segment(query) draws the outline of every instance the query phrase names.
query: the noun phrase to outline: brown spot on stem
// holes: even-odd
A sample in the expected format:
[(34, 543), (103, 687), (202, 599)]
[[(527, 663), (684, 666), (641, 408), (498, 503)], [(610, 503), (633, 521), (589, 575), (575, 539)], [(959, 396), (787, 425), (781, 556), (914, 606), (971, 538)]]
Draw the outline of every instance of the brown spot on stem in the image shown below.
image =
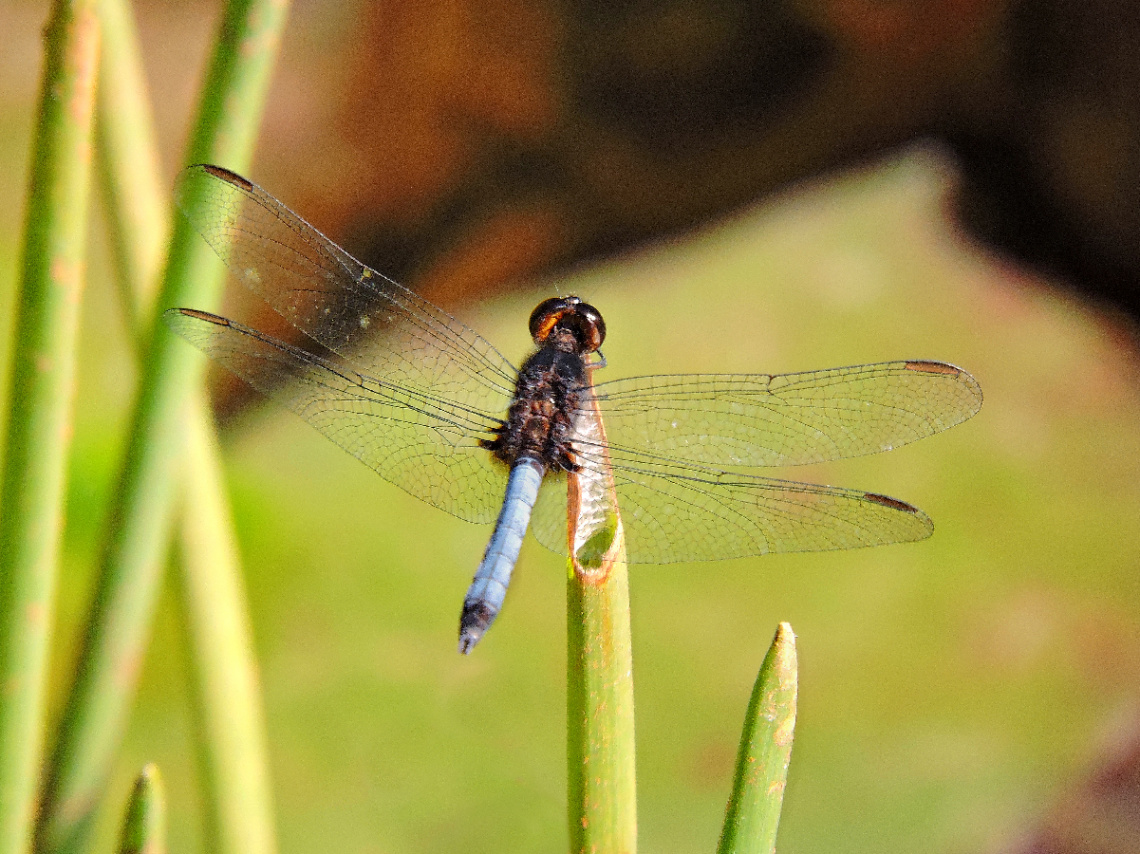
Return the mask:
[(25, 613), (28, 623), (37, 627), (41, 626), (45, 623), (46, 615), (46, 608), (42, 602), (33, 602), (28, 605)]
[(62, 257), (57, 257), (52, 260), (50, 268), (50, 274), (54, 283), (69, 290), (69, 299), (75, 303), (78, 287), (80, 283), (82, 267), (79, 263)]
[(784, 720), (777, 728), (773, 734), (773, 739), (774, 743), (780, 746), (786, 746), (792, 743), (795, 726), (795, 718), (791, 717)]

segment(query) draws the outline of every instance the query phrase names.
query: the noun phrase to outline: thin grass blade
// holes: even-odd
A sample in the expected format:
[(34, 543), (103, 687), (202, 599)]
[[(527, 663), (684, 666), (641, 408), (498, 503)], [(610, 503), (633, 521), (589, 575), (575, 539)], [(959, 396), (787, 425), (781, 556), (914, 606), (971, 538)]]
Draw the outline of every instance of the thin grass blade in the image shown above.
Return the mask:
[(255, 656), (237, 550), (213, 427), (205, 418), (204, 395), (195, 395), (188, 408), (185, 470), (193, 475), (186, 477), (177, 553), (178, 601), (182, 609), (187, 633), (194, 703), (201, 733), (201, 763), (204, 770), (204, 793), (209, 803), (210, 850), (219, 854), (272, 854), (276, 846), (267, 739)]
[(97, 0), (102, 33), (96, 129), (96, 152), (104, 205), (108, 213), (109, 232), (123, 309), (128, 319), (128, 326), (141, 349), (145, 341), (161, 274), (162, 255), (169, 237), (170, 193), (162, 175), (134, 19), (126, 0)]

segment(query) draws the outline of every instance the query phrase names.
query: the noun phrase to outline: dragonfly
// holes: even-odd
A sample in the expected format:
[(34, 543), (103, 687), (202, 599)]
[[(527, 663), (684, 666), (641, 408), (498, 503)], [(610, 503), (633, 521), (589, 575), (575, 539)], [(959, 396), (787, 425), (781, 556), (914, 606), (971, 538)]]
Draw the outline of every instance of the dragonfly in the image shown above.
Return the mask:
[[(704, 374), (643, 376), (594, 382), (606, 327), (600, 311), (576, 297), (548, 298), (533, 311), (529, 327), (537, 349), (517, 368), (483, 337), (446, 311), (360, 262), (259, 186), (221, 166), (197, 165), (181, 173), (175, 194), (182, 212), (235, 276), (318, 346), (302, 348), (217, 315), (191, 308), (169, 308), (164, 318), (174, 331), (256, 389), (290, 409), (385, 479), (417, 498), (466, 521), (496, 525), (465, 599), (460, 622), (460, 653), (469, 654), (499, 614), (528, 527), (541, 544), (564, 555), (568, 552), (567, 489), (571, 476), (606, 477), (616, 495), (629, 562), (655, 564), (749, 557), (773, 553), (845, 549), (921, 540), (934, 531), (930, 517), (909, 503), (879, 493), (779, 479), (755, 473), (754, 468), (810, 464), (881, 452), (933, 435), (972, 417), (981, 408), (981, 387), (967, 371), (939, 361), (907, 360), (786, 374)], [(587, 418), (599, 418), (603, 431), (580, 429)]]

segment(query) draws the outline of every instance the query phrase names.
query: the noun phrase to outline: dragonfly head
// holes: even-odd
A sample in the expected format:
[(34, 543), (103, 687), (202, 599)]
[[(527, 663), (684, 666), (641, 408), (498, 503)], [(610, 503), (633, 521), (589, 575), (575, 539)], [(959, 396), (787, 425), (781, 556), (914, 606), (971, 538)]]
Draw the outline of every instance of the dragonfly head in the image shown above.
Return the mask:
[(583, 355), (596, 351), (604, 342), (606, 331), (605, 322), (597, 309), (574, 296), (550, 298), (539, 304), (532, 313), (529, 323), (529, 329), (536, 345), (543, 347), (554, 335), (556, 343), (563, 338), (569, 342), (568, 348)]

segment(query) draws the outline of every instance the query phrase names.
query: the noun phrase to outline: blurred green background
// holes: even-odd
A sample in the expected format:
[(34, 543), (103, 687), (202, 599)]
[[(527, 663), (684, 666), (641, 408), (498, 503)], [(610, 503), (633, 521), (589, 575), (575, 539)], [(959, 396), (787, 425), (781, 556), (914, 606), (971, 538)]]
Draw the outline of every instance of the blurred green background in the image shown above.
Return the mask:
[[(944, 216), (952, 166), (937, 149), (917, 148), (855, 171), (797, 187), (718, 226), (556, 279), (545, 278), (464, 312), (466, 320), (517, 361), (528, 351), (525, 320), (536, 301), (557, 292), (581, 294), (607, 317), (607, 377), (663, 372), (783, 372), (901, 358), (942, 359), (970, 369), (986, 392), (981, 415), (946, 434), (885, 455), (782, 474), (892, 494), (923, 507), (937, 523), (931, 541), (877, 550), (632, 569), (641, 843), (644, 851), (709, 851), (719, 835), (741, 721), (757, 669), (779, 620), (790, 620), (800, 640), (799, 722), (780, 838), (782, 852), (988, 851), (1011, 844), (1133, 726), (1140, 706), (1140, 386), (1134, 353), (1105, 321), (965, 243)], [(265, 695), (282, 852), (559, 851), (565, 849), (564, 568), (562, 560), (528, 540), (502, 618), (471, 658), (454, 652), (459, 605), (490, 531), (457, 521), (386, 484), (289, 414), (267, 408), (232, 434), (227, 456)], [(84, 309), (80, 381), (53, 683), (57, 714), (92, 586), (90, 572), (131, 399), (134, 374), (96, 217), (90, 284)], [(194, 852), (202, 839), (179, 617), (165, 595), (103, 828), (108, 839), (139, 766), (155, 760), (168, 782), (173, 852)], [(38, 51), (36, 6), (19, 4), (17, 50), (1, 52), (0, 177), (11, 201), (0, 210), (0, 332), (8, 342)]]

